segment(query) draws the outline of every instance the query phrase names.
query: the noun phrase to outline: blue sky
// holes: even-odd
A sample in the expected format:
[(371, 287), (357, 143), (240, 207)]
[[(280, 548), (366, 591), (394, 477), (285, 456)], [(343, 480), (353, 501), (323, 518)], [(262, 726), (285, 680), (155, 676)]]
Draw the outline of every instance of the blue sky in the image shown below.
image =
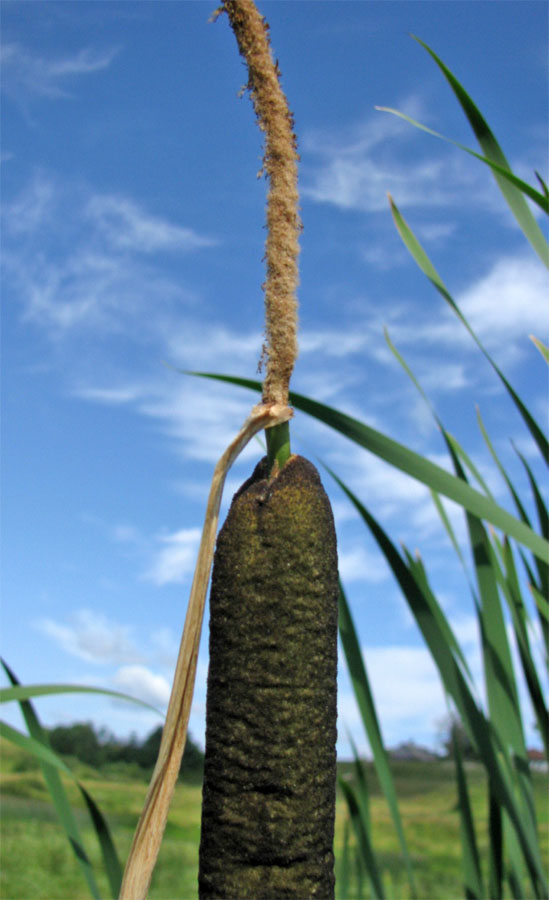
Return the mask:
[[(125, 690), (162, 707), (167, 701), (213, 465), (257, 399), (247, 391), (179, 375), (173, 367), (255, 376), (261, 349), (265, 182), (257, 179), (263, 146), (248, 96), (237, 96), (247, 77), (226, 18), (208, 25), (214, 2), (5, 3), (3, 7), (2, 197), (3, 201), (3, 585), (2, 618), (3, 654), (22, 682), (72, 682)], [(347, 411), (445, 466), (449, 464), (429, 414), (384, 343), (384, 325), (426, 389), (446, 425), (469, 451), (502, 503), (508, 503), (475, 424), (475, 403), (519, 484), (524, 484), (509, 443), (511, 437), (534, 464), (534, 449), (485, 361), (410, 259), (393, 228), (386, 197), (389, 190), (483, 341), (534, 411), (546, 421), (546, 372), (529, 334), (547, 339), (547, 275), (511, 218), (487, 169), (468, 156), (373, 107), (394, 106), (458, 141), (475, 145), (466, 122), (441, 74), (411, 33), (429, 43), (473, 95), (518, 173), (532, 182), (534, 168), (547, 177), (547, 5), (542, 2), (271, 2), (261, 2), (295, 119), (301, 157), (300, 355), (291, 387)], [(334, 505), (342, 576), (354, 614), (387, 745), (410, 739), (435, 747), (445, 705), (435, 670), (403, 600), (375, 545), (328, 474), (322, 477)], [(478, 632), (469, 591), (425, 489), (298, 412), (292, 426), (293, 449), (314, 460), (320, 456), (360, 495), (396, 542), (421, 551), (438, 596), (481, 684)], [(154, 715), (100, 698), (57, 697), (36, 703), (44, 724), (91, 720), (121, 735), (146, 733), (160, 722)], [(348, 755), (347, 729), (363, 750), (366, 745), (342, 659), (340, 672), (339, 751)], [(202, 744), (207, 666), (207, 626), (201, 647), (190, 732)], [(253, 441), (229, 475), (223, 509), (263, 452)], [(448, 505), (455, 528), (465, 538), (462, 516)]]

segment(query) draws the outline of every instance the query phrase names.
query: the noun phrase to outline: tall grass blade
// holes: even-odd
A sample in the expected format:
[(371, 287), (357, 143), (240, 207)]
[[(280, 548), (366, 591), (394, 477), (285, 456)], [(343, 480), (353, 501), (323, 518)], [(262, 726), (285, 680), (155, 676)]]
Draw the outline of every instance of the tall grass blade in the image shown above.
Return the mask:
[(459, 664), (463, 673), (467, 676), (471, 685), (473, 684), (471, 673), (462, 650), (444, 615), (429, 584), (426, 571), (418, 551), (414, 557), (404, 545), (402, 549), (408, 566), (409, 571), (419, 588), (425, 601), (429, 607), (430, 613), (436, 621), (438, 627), (445, 640), (446, 644), (451, 650)]
[[(379, 868), (377, 857), (373, 851), (372, 826), (369, 805), (369, 796), (366, 773), (363, 762), (360, 758), (355, 744), (351, 736), (349, 737), (353, 753), (355, 778), (356, 786), (353, 791), (364, 831), (368, 835), (369, 843), (372, 848), (372, 859), (363, 859), (365, 867), (372, 886), (372, 890), (375, 896), (379, 896), (379, 887), (384, 892), (383, 882)], [(359, 874), (361, 868), (357, 867), (357, 871)]]
[(489, 781), (488, 790), (488, 802), (489, 814), (488, 821), (489, 843), (489, 894), (490, 900), (501, 900), (503, 893), (504, 862), (503, 857), (503, 823), (502, 808), (498, 798), (493, 792), (491, 783)]
[(522, 858), (519, 847), (516, 840), (516, 836), (513, 831), (507, 818), (504, 822), (504, 835), (503, 839), (504, 845), (507, 851), (508, 861), (506, 876), (511, 896), (515, 900), (524, 900), (526, 893), (523, 885), (525, 878), (525, 872)]
[(465, 771), (458, 739), (454, 734), (452, 742), (452, 747), (456, 772), (456, 782), (458, 794), (458, 806), (460, 817), (460, 829), (462, 845), (462, 854), (465, 897), (469, 900), (483, 900), (485, 894), (473, 816), (469, 796)]
[[(417, 42), (427, 51), (443, 73), (460, 104), (483, 151), (485, 157), (510, 172), (511, 168), (504, 154), (488, 124), (471, 98), (457, 79), (443, 62), (426, 43), (417, 37), (412, 35)], [(538, 225), (525, 200), (522, 191), (493, 168), (492, 171), (502, 194), (523, 232), (547, 267), (549, 264), (549, 256), (547, 243)]]
[(350, 840), (350, 820), (346, 817), (343, 827), (343, 838), (341, 854), (336, 858), (336, 895), (339, 900), (346, 900), (350, 895), (350, 869), (351, 863)]
[(515, 447), (515, 450), (524, 467), (527, 474), (535, 503), (537, 511), (540, 529), (543, 536), (549, 540), (549, 514), (544, 500), (530, 466), (523, 454)]
[(359, 803), (355, 792), (349, 783), (343, 779), (339, 779), (339, 785), (347, 803), (351, 820), (362, 857), (365, 862), (368, 874), (371, 881), (373, 892), (373, 896), (378, 900), (384, 900), (385, 896), (384, 889), (379, 876), (375, 854), (372, 847), (370, 835), (366, 829), (365, 824), (360, 812)]
[(474, 559), (480, 603), (479, 609), (487, 696), (491, 722), (498, 732), (505, 747), (512, 748), (513, 753), (527, 765), (525, 740), (520, 715), (520, 706), (506, 630), (492, 559), (492, 552), (486, 532), (479, 520), (470, 515), (468, 524), (471, 544)]
[[(515, 767), (521, 794), (526, 827), (530, 827), (532, 846), (539, 846), (534, 808), (533, 794), (514, 672), (498, 588), (498, 581), (505, 592), (508, 587), (481, 521), (471, 513), (467, 513), (467, 521), (475, 568), (479, 601), (473, 587), (472, 592), (479, 619), (482, 638), (485, 675), (491, 720), (499, 735), (507, 756), (507, 765), (510, 772)], [(462, 459), (478, 480), (475, 468), (469, 462), (459, 443), (448, 434), (436, 413), (431, 410), (446, 442), (457, 476), (466, 480)], [(524, 661), (527, 666), (534, 695), (539, 704), (539, 685), (529, 650), (527, 634), (522, 642)], [(490, 830), (491, 839), (496, 843), (491, 849), (492, 860), (498, 860), (502, 853), (501, 840), (501, 827)], [(388, 344), (424, 399), (427, 399), (418, 381), (386, 335)], [(406, 554), (410, 570), (425, 593), (426, 575), (423, 569), (419, 570), (410, 556)], [(517, 859), (518, 853), (515, 834), (511, 831), (508, 842)], [(527, 627), (515, 606), (516, 615), (524, 626), (518, 637), (523, 639)], [(496, 819), (495, 806), (498, 802), (491, 789), (492, 818)], [(494, 895), (497, 880), (494, 875), (492, 895)], [(542, 702), (539, 714), (542, 720), (544, 707)], [(515, 864), (514, 882), (519, 882)], [(494, 864), (493, 871), (497, 874), (499, 867)], [(521, 503), (518, 511), (525, 515)], [(514, 586), (518, 592), (518, 579)]]
[[(498, 163), (493, 160), (474, 151), (466, 146), (435, 131), (417, 121), (411, 117), (393, 108), (382, 106), (375, 106), (376, 110), (389, 113), (406, 121), (415, 127), (435, 137), (453, 145), (477, 159), (488, 166), (496, 173), (508, 181), (522, 193), (539, 206), (543, 212), (549, 214), (549, 199), (545, 193), (541, 193), (513, 173), (509, 168)], [(541, 235), (543, 241), (543, 233)]]
[[(40, 763), (45, 781), (59, 818), (88, 885), (91, 895), (99, 900), (100, 896), (92, 868), (85, 850), (74, 815), (61, 780), (56, 765), (41, 758)], [(20, 700), (21, 711), (31, 738), (51, 750), (48, 739), (29, 700)], [(5, 661), (0, 661), (9, 679), (13, 685), (19, 684), (18, 679)]]
[(431, 491), (431, 495), (439, 516), (448, 535), (453, 548), (460, 562), (469, 586), (472, 596), (476, 603), (476, 594), (470, 576), (467, 564), (463, 553), (441, 499), (436, 492)]
[(78, 782), (79, 788), (85, 802), (98, 839), (105, 870), (109, 883), (112, 899), (116, 900), (119, 895), (122, 882), (123, 870), (107, 823), (101, 811), (87, 790)]
[[(509, 534), (539, 557), (544, 560), (549, 555), (549, 543), (502, 507), (497, 504), (434, 463), (356, 419), (333, 408), (292, 391), (289, 398), (292, 405), (327, 425), (390, 464), (455, 502)], [(232, 376), (201, 372), (188, 372), (193, 375), (233, 384), (261, 392), (261, 382)]]
[[(495, 560), (485, 531), (478, 520), (470, 516), (469, 528), (473, 545), (481, 605), (478, 611), (480, 616), (484, 667), (490, 719), (492, 726), (499, 736), (506, 759), (507, 768), (517, 785), (516, 800), (521, 812), (522, 827), (529, 832), (532, 848), (539, 848), (533, 801), (533, 786), (531, 781), (517, 689), (495, 573)], [(506, 819), (499, 799), (490, 783), (490, 875), (491, 897), (502, 897), (502, 830)], [(515, 848), (515, 858), (518, 854), (517, 837), (513, 830), (507, 829), (507, 849)], [(513, 880), (518, 883), (518, 875)]]
[(487, 351), (447, 289), (423, 248), (407, 223), (402, 216), (392, 198), (390, 198), (391, 209), (396, 228), (400, 236), (415, 262), (431, 282), (460, 320), (504, 385), (523, 419), (545, 462), (549, 466), (549, 443), (538, 424), (512, 386), (508, 381)]
[[(478, 409), (477, 410), (477, 417), (482, 435), (494, 461), (502, 476), (511, 494), (520, 517), (527, 525), (531, 526), (531, 522), (520, 497), (499, 458), (488, 435)], [(549, 532), (549, 520), (547, 510), (537, 483), (529, 466), (523, 455), (516, 451), (525, 467), (531, 486), (538, 513), (538, 518), (543, 536), (547, 539)], [(541, 559), (535, 558), (541, 594), (545, 596), (549, 595), (549, 563)], [(549, 622), (539, 609), (540, 624), (545, 643), (546, 658), (549, 663)], [(529, 562), (521, 552), (522, 561), (531, 584), (534, 584), (534, 576)], [(520, 591), (516, 580), (517, 588), (513, 596), (520, 597)]]
[(162, 712), (157, 708), (135, 697), (119, 692), (105, 689), (86, 686), (65, 684), (49, 684), (23, 685), (19, 684), (11, 687), (0, 688), (0, 703), (25, 700), (34, 697), (47, 696), (56, 694), (75, 693), (88, 693), (108, 696), (120, 700), (131, 702), (153, 711), (163, 717)]
[(488, 449), (496, 465), (508, 488), (516, 507), (521, 520), (531, 527), (531, 522), (519, 495), (498, 456), (491, 440), (489, 436), (481, 416), (478, 406), (476, 409), (477, 421), (482, 435)]
[(535, 170), (535, 174), (538, 181), (545, 197), (549, 200), (549, 188), (544, 180), (537, 170)]
[(490, 779), (492, 790), (499, 803), (507, 812), (515, 830), (526, 861), (536, 897), (544, 897), (547, 892), (545, 874), (539, 858), (539, 848), (528, 822), (523, 820), (523, 811), (515, 796), (515, 778), (513, 770), (509, 767), (507, 753), (496, 731), (482, 713), (470, 690), (460, 665), (456, 659), (439, 624), (444, 615), (441, 609), (438, 618), (434, 617), (420, 585), (378, 522), (349, 489), (335, 476), (337, 481), (361, 516), (383, 552), (419, 626), (432, 657), (436, 664), (446, 691), (452, 699), (467, 731), (482, 760)]
[(493, 496), (486, 482), (477, 468), (466, 452), (455, 438), (448, 432), (418, 380), (404, 358), (392, 342), (387, 329), (384, 328), (384, 335), (389, 348), (416, 388), (430, 411), (449, 449), (459, 457), (473, 475), (486, 496), (493, 500)]
[(549, 348), (540, 340), (534, 336), (530, 335), (530, 338), (545, 360), (549, 365)]
[(544, 694), (538, 676), (530, 644), (529, 631), (529, 617), (522, 597), (511, 545), (506, 537), (502, 543), (496, 542), (506, 571), (500, 573), (500, 581), (512, 619), (514, 633), (524, 675), (541, 737), (544, 743), (546, 755), (549, 761), (549, 715), (544, 698)]
[[(528, 477), (537, 511), (538, 519), (541, 533), (545, 539), (549, 539), (549, 514), (540, 489), (534, 476), (530, 466), (522, 453), (515, 447), (515, 451), (519, 457), (524, 467)], [(539, 583), (536, 586), (544, 597), (549, 597), (549, 554), (544, 559), (536, 558), (535, 562), (537, 570)], [(546, 619), (540, 615), (540, 626), (544, 637), (546, 654), (549, 661), (549, 626)]]
[[(62, 759), (51, 747), (39, 740), (29, 736), (17, 730), (4, 721), (0, 720), (0, 735), (24, 751), (33, 755), (41, 762), (43, 762), (61, 771), (68, 776), (73, 777), (71, 770)], [(85, 857), (86, 855), (83, 849), (79, 852)]]
[(544, 632), (549, 626), (549, 602), (546, 596), (545, 596), (531, 583), (529, 586), (537, 607), (539, 614), (543, 621), (544, 625)]
[[(477, 606), (481, 631), (486, 689), (491, 724), (498, 736), (507, 769), (517, 786), (516, 798), (521, 814), (522, 826), (529, 836), (532, 848), (538, 852), (539, 864), (541, 868), (533, 791), (515, 676), (498, 587), (499, 564), (485, 529), (479, 519), (467, 512), (467, 523), (474, 561), (480, 602)], [(501, 830), (505, 820), (502, 816), (501, 803), (490, 782), (490, 800), (491, 820), (500, 824), (490, 828), (492, 865), (491, 896), (501, 896), (499, 857), (503, 854)], [(517, 834), (509, 830), (508, 843), (514, 851), (514, 858), (518, 856)], [(456, 474), (465, 480), (465, 474), (456, 455), (450, 447)], [(515, 871), (514, 882), (519, 880)]]
[[(75, 781), (85, 802), (98, 838), (103, 859), (113, 898), (118, 897), (122, 878), (122, 869), (106, 820), (90, 794), (75, 777), (71, 770), (62, 759), (52, 748), (38, 740), (20, 732), (4, 722), (0, 720), (0, 735), (25, 751), (30, 753), (37, 757), (39, 761), (58, 770)], [(83, 846), (73, 834), (69, 838), (76, 856), (88, 866), (91, 864)]]
[(371, 833), (371, 822), (369, 793), (365, 768), (363, 763), (360, 757), (355, 743), (351, 735), (347, 735), (353, 752), (354, 769), (357, 792), (362, 817), (369, 833)]
[(397, 797), (387, 755), (385, 748), (363, 657), (352, 617), (343, 587), (340, 583), (339, 608), (339, 632), (356, 700), (372, 752), (378, 778), (389, 808), (398, 837), (406, 867), (412, 897), (417, 896), (410, 857), (399, 812)]

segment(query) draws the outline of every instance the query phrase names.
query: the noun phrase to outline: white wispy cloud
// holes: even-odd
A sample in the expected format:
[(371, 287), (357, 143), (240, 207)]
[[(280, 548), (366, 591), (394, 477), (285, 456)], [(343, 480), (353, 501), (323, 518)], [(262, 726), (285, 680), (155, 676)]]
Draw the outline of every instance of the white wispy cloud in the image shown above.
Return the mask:
[(154, 660), (163, 668), (173, 672), (175, 668), (179, 646), (179, 642), (171, 628), (167, 627), (160, 627), (152, 632), (150, 636), (150, 643)]
[[(431, 747), (436, 746), (439, 723), (446, 717), (447, 706), (437, 669), (427, 649), (421, 646), (392, 644), (384, 646), (363, 646), (362, 652), (385, 745), (391, 748), (407, 737)], [(341, 659), (339, 676), (338, 717), (341, 731), (340, 752), (343, 758), (352, 755), (344, 737), (343, 728), (353, 735), (361, 754), (369, 754), (364, 728), (348, 676), (345, 663)]]
[(164, 316), (172, 303), (177, 302), (182, 308), (188, 303), (188, 293), (167, 272), (156, 256), (163, 251), (182, 254), (213, 246), (214, 239), (149, 212), (130, 198), (94, 193), (81, 185), (66, 185), (43, 173), (37, 173), (16, 198), (6, 203), (3, 210), (5, 286), (18, 297), (25, 318), (59, 338), (85, 328), (88, 334), (132, 330), (136, 335), (138, 313), (155, 308), (153, 327), (158, 332), (165, 328)]
[(200, 528), (192, 528), (190, 529), (182, 529), (172, 534), (161, 536), (158, 540), (161, 548), (156, 552), (156, 557), (145, 576), (149, 580), (160, 586), (171, 583), (179, 583), (184, 581), (194, 570), (200, 534)]
[(339, 573), (344, 583), (363, 581), (377, 583), (389, 578), (389, 569), (381, 554), (369, 551), (362, 543), (354, 546), (346, 546), (338, 553)]
[(2, 89), (9, 97), (20, 99), (33, 95), (39, 97), (54, 99), (71, 97), (68, 85), (77, 77), (93, 74), (108, 68), (119, 51), (116, 47), (100, 50), (87, 47), (70, 54), (48, 58), (18, 43), (4, 43), (1, 49), (0, 60), (2, 68)]
[(135, 384), (127, 384), (115, 387), (103, 387), (83, 386), (75, 389), (74, 394), (82, 399), (110, 406), (124, 405), (132, 403), (140, 399), (143, 394), (143, 390), (142, 386)]
[(363, 654), (371, 682), (377, 709), (388, 744), (394, 743), (394, 735), (404, 733), (407, 729), (410, 735), (418, 734), (418, 722), (422, 729), (431, 726), (446, 713), (446, 704), (437, 669), (428, 650), (422, 647), (393, 645), (382, 647), (364, 647)]
[(162, 708), (167, 706), (169, 699), (171, 687), (169, 682), (164, 676), (156, 674), (147, 667), (142, 665), (127, 665), (119, 668), (112, 678), (112, 684), (115, 689), (128, 694), (154, 706)]
[[(525, 352), (532, 352), (528, 334), (532, 333), (543, 338), (549, 331), (549, 316), (546, 303), (549, 290), (549, 276), (542, 264), (530, 255), (520, 253), (501, 256), (488, 263), (483, 272), (453, 294), (455, 301), (477, 335), (488, 350), (495, 353), (498, 364), (508, 366), (521, 359)], [(390, 327), (391, 339), (398, 349), (411, 349), (421, 368), (414, 370), (423, 384), (442, 390), (460, 388), (471, 383), (474, 361), (480, 359), (479, 353), (467, 330), (458, 320), (457, 316), (442, 302), (437, 316), (419, 314), (414, 322), (407, 321), (404, 312), (393, 317)]]
[(32, 96), (54, 99), (71, 97), (69, 86), (75, 78), (96, 73), (108, 68), (119, 51), (116, 47), (99, 50), (90, 47), (86, 47), (70, 54), (48, 58), (18, 43), (4, 43), (1, 49), (0, 61), (2, 68), (2, 91), (14, 99), (22, 99)]
[[(303, 195), (312, 201), (334, 205), (341, 209), (374, 213), (387, 211), (387, 192), (392, 193), (400, 208), (427, 208), (461, 204), (465, 196), (476, 203), (491, 202), (490, 183), (486, 191), (486, 179), (465, 157), (434, 144), (428, 155), (419, 156), (416, 149), (418, 132), (407, 123), (387, 113), (379, 111), (335, 135), (319, 132), (307, 134), (303, 142)], [(399, 109), (417, 119), (428, 120), (422, 101), (416, 96), (405, 99)], [(447, 225), (443, 233), (439, 228), (434, 236), (439, 240), (452, 233), (453, 225)]]
[[(131, 199), (80, 190), (71, 200), (54, 180), (39, 175), (10, 206), (7, 222), (7, 264), (28, 318), (56, 336), (69, 337), (78, 328), (85, 332), (88, 345), (95, 333), (120, 329), (128, 336), (130, 320), (147, 321), (147, 335), (154, 335), (158, 357), (183, 368), (254, 373), (263, 336), (256, 330), (239, 331), (210, 320), (202, 310), (180, 302), (176, 311), (166, 306), (166, 297), (185, 298), (178, 283), (153, 256), (160, 250), (184, 249), (187, 229), (149, 213)], [(185, 377), (159, 366), (154, 376), (109, 370), (103, 378), (81, 377), (71, 393), (89, 402), (124, 406), (155, 422), (182, 458), (214, 464), (248, 414), (254, 395), (202, 380)], [(387, 433), (394, 433), (394, 411), (404, 409), (424, 447), (429, 445), (430, 417), (398, 389), (385, 382), (380, 423), (371, 402), (367, 411), (353, 402), (353, 371), (363, 370), (366, 359), (375, 360), (382, 377), (395, 362), (380, 337), (382, 322), (379, 309), (366, 303), (356, 328), (303, 328), (300, 341), (303, 379), (299, 388), (339, 407)], [(420, 538), (440, 533), (439, 519), (424, 486), (340, 438), (326, 437), (326, 428), (307, 418), (302, 432), (311, 447), (322, 432), (326, 456), (361, 498), (366, 497), (382, 520), (391, 517), (400, 522), (398, 537), (408, 540), (411, 533)], [(499, 358), (525, 328), (536, 331), (544, 290), (544, 277), (537, 262), (521, 256), (497, 259), (456, 297), (483, 339), (490, 343), (495, 332), (501, 345)], [(441, 302), (439, 314), (410, 316), (404, 303), (393, 304), (388, 311), (391, 335), (428, 391), (452, 393), (470, 385), (477, 376), (476, 350), (456, 317)], [(194, 560), (193, 539), (180, 533), (159, 540), (145, 575), (157, 585), (186, 579)], [(362, 562), (351, 547), (342, 561), (349, 577), (357, 577)], [(52, 232), (62, 244), (46, 254)], [(258, 451), (251, 444), (242, 457), (243, 463)], [(194, 248), (207, 247), (210, 239), (198, 237)], [(337, 374), (332, 376), (334, 356), (337, 360)]]
[(339, 450), (333, 454), (333, 464), (336, 471), (345, 473), (342, 477), (359, 497), (367, 497), (369, 506), (374, 507), (381, 518), (389, 516), (400, 510), (409, 525), (414, 526), (414, 520), (409, 519), (413, 511), (418, 511), (424, 503), (431, 503), (427, 488), (419, 482), (370, 453), (365, 453), (362, 448), (348, 445), (343, 453)]
[(83, 213), (97, 230), (102, 233), (109, 247), (116, 249), (130, 250), (134, 253), (152, 253), (160, 251), (188, 251), (215, 245), (215, 240), (198, 234), (193, 229), (172, 224), (164, 219), (148, 214), (130, 199), (121, 196), (105, 195), (95, 195), (89, 201)]
[(105, 664), (110, 663), (139, 663), (143, 659), (133, 639), (131, 627), (111, 621), (103, 614), (86, 609), (81, 609), (73, 614), (67, 623), (58, 622), (50, 618), (39, 619), (35, 624), (40, 631), (50, 637), (66, 652), (88, 662)]
[(508, 342), (531, 331), (546, 339), (549, 330), (549, 314), (547, 310), (547, 298), (549, 294), (549, 275), (541, 263), (529, 256), (507, 256), (496, 261), (487, 272), (456, 297), (457, 302), (475, 330), (489, 346), (500, 346), (502, 342)]

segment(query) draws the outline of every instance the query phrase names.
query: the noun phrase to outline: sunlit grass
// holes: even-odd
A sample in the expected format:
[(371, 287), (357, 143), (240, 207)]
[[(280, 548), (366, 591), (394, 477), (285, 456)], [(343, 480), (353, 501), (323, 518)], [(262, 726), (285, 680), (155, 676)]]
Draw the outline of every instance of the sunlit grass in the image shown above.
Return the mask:
[[(82, 900), (90, 895), (85, 882), (57, 819), (39, 771), (29, 770), (22, 753), (2, 742), (2, 821), (0, 895), (6, 900)], [(461, 850), (453, 766), (451, 762), (399, 763), (391, 765), (420, 899), (447, 898), (461, 896)], [(150, 894), (151, 900), (195, 900), (197, 894), (198, 851), (200, 824), (201, 787), (178, 784)], [(123, 776), (123, 768), (114, 776), (81, 766), (78, 774), (107, 816), (121, 858), (127, 854), (147, 787), (145, 779)], [(408, 880), (388, 808), (376, 780), (373, 764), (366, 765), (371, 801), (372, 835), (388, 898), (410, 898)], [(467, 775), (482, 857), (487, 858), (488, 834), (486, 807), (486, 777), (480, 764), (467, 763)], [(103, 896), (108, 896), (108, 884), (101, 872), (101, 861), (97, 841), (76, 788), (67, 782), (66, 786)], [(540, 822), (542, 856), (546, 867), (549, 862), (549, 827), (547, 823), (548, 776), (534, 773), (535, 796)], [(341, 858), (344, 822), (347, 814), (345, 801), (338, 792), (335, 839), (336, 858)], [(356, 879), (351, 876), (351, 890), (343, 899), (335, 886), (339, 900), (355, 900)], [(370, 897), (367, 876), (363, 875), (364, 897)]]

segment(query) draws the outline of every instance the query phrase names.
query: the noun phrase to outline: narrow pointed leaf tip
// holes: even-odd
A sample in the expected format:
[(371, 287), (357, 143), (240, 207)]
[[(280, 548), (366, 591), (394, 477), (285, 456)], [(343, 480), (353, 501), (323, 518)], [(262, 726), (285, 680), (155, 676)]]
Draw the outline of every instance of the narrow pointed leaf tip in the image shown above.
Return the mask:
[[(415, 35), (411, 35), (429, 54), (441, 71), (455, 95), (473, 131), (484, 154), (478, 158), (485, 162), (491, 167), (493, 175), (504, 198), (525, 236), (546, 267), (549, 267), (549, 245), (524, 197), (525, 193), (546, 212), (546, 196), (533, 191), (528, 185), (525, 190), (524, 183), (516, 183), (516, 177), (512, 171), (507, 159), (488, 124), (478, 108), (461, 84), (446, 65), (428, 45)], [(429, 132), (430, 130), (397, 112), (403, 118), (407, 118), (413, 124)], [(475, 154), (466, 147), (460, 147), (466, 151)], [(543, 188), (544, 180), (538, 179)], [(443, 137), (435, 132), (431, 132), (438, 137)]]

